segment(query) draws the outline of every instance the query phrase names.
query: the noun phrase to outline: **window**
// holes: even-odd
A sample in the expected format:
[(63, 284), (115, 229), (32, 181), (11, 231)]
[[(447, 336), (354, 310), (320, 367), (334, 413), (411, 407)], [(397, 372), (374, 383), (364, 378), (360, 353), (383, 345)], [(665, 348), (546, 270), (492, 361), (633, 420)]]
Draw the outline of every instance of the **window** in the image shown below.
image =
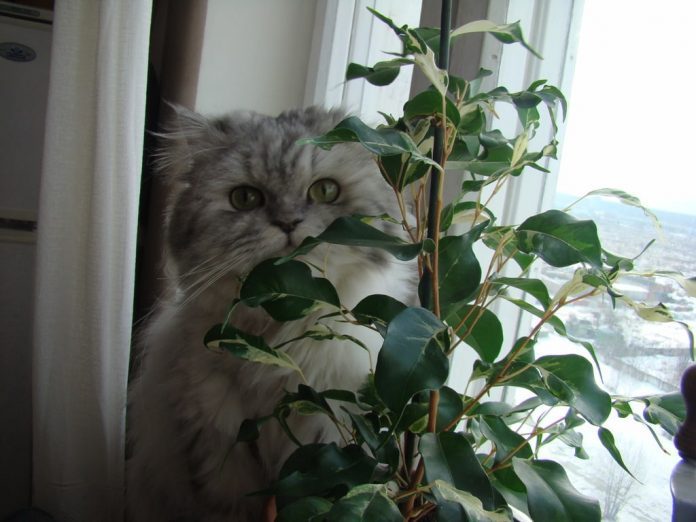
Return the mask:
[[(641, 258), (645, 266), (668, 267), (692, 276), (696, 271), (696, 241), (690, 234), (696, 227), (696, 182), (691, 171), (687, 126), (696, 120), (696, 108), (682, 99), (695, 80), (688, 73), (696, 45), (677, 24), (696, 18), (696, 2), (681, 0), (658, 5), (648, 0), (570, 0), (549, 2), (538, 0), (489, 0), (488, 18), (502, 22), (521, 20), (526, 37), (546, 59), (538, 61), (518, 45), (501, 47), (491, 38), (484, 39), (481, 66), (498, 72), (498, 83), (514, 90), (525, 88), (534, 79), (543, 78), (560, 87), (571, 98), (567, 127), (559, 137), (563, 148), (561, 162), (550, 163), (551, 176), (511, 184), (493, 211), (503, 223), (519, 223), (526, 217), (549, 207), (561, 208), (590, 190), (606, 187), (621, 188), (641, 198), (646, 205), (655, 209), (663, 223), (663, 235)], [(561, 447), (552, 455), (543, 450), (541, 456), (562, 460), (578, 489), (600, 500), (605, 520), (666, 520), (671, 510), (669, 475), (677, 459), (670, 439), (656, 427), (656, 435), (671, 455), (664, 455), (647, 428), (629, 420), (608, 423), (628, 467), (643, 484), (634, 480), (617, 466), (600, 443), (592, 425), (584, 434), (584, 446), (594, 465), (576, 460), (572, 449)], [(654, 327), (634, 317), (630, 310), (618, 310), (620, 322), (610, 318), (610, 305), (606, 302), (599, 305), (572, 308), (564, 318), (569, 331), (594, 343), (604, 370), (604, 386), (611, 394), (644, 394), (676, 391), (679, 377), (688, 362), (687, 339), (682, 329), (663, 324)], [(649, 219), (639, 210), (594, 197), (573, 210), (578, 217), (589, 216), (599, 223), (601, 237), (609, 244), (618, 245), (623, 255), (636, 256), (656, 234)], [(317, 32), (327, 44), (314, 46), (335, 53), (329, 57), (315, 56), (316, 68), (338, 63), (338, 53), (347, 61), (372, 64), (375, 56), (365, 51), (364, 39), (343, 37), (342, 46), (329, 43), (340, 40), (332, 28), (345, 28), (348, 19), (362, 32), (383, 30), (366, 22), (362, 14), (366, 0), (355, 11), (326, 13), (326, 20), (339, 20)], [(671, 302), (678, 318), (692, 324), (696, 323), (696, 301), (676, 297), (675, 287), (668, 279), (649, 286), (628, 281), (621, 288), (638, 300)], [(335, 78), (318, 87), (310, 100), (315, 103), (354, 102), (369, 115), (374, 95), (361, 91), (362, 86), (342, 84), (343, 67), (337, 67)], [(518, 338), (514, 329), (525, 321), (512, 306), (502, 314), (510, 319), (504, 326), (506, 340)], [(558, 339), (544, 334), (537, 345), (539, 356), (545, 350), (586, 352), (574, 345), (552, 346)], [(417, 11), (397, 18), (400, 23), (417, 24)], [(381, 0), (373, 5), (384, 11), (387, 4), (395, 6), (397, 0)], [(397, 113), (403, 97), (393, 96)], [(554, 269), (546, 268), (546, 279), (556, 276)], [(462, 361), (462, 368), (472, 368), (469, 361)], [(373, 44), (372, 51), (389, 48)], [(558, 176), (557, 196), (552, 189)]]
[[(563, 208), (590, 190), (609, 187), (626, 190), (656, 212), (663, 226), (660, 234), (641, 210), (601, 198), (588, 199), (572, 209), (575, 216), (595, 219), (604, 245), (611, 245), (624, 257), (638, 256), (651, 239), (657, 240), (638, 261), (637, 267), (676, 269), (688, 276), (696, 274), (696, 237), (696, 183), (691, 162), (690, 129), (696, 119), (696, 107), (684, 98), (696, 78), (692, 63), (696, 42), (675, 25), (696, 18), (696, 4), (687, 0), (658, 5), (647, 0), (587, 0), (584, 7), (569, 111), (553, 208)], [(570, 333), (593, 342), (603, 369), (604, 388), (613, 395), (640, 395), (678, 391), (680, 375), (689, 363), (688, 336), (680, 325), (646, 323), (624, 306), (613, 312), (608, 298), (568, 308), (562, 316)], [(678, 459), (670, 437), (659, 428), (654, 431), (669, 455), (660, 450), (648, 429), (632, 421), (614, 418), (608, 423), (625, 462), (640, 483), (622, 471), (599, 442), (594, 426), (584, 430), (584, 447), (596, 466), (577, 460), (571, 447), (560, 447), (545, 455), (563, 461), (576, 487), (601, 501), (604, 519), (622, 521), (663, 521), (672, 513), (668, 478)], [(670, 279), (658, 279), (650, 283), (626, 280), (618, 287), (630, 297), (649, 303), (669, 302), (676, 318), (693, 326), (696, 322), (696, 299), (686, 297)], [(585, 353), (583, 349), (550, 335), (541, 335), (537, 355), (568, 350)], [(561, 271), (548, 266), (542, 269), (544, 279), (553, 280)]]

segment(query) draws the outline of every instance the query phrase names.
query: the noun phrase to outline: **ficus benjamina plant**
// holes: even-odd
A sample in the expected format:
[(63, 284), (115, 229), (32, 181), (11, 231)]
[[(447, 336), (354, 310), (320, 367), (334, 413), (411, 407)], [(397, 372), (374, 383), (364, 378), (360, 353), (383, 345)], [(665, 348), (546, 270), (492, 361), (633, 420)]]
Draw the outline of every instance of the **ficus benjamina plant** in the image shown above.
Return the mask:
[[(321, 323), (322, 317), (341, 315), (343, 320), (377, 330), (384, 338), (376, 365), (358, 393), (346, 390), (317, 390), (305, 385), (289, 391), (269, 416), (244, 421), (233, 444), (254, 442), (266, 421), (277, 421), (295, 439), (286, 421), (289, 414), (326, 415), (338, 424), (346, 444), (298, 444), (269, 493), (277, 497), (279, 522), (364, 520), (513, 521), (513, 508), (537, 521), (601, 520), (599, 503), (575, 490), (561, 464), (538, 457), (541, 448), (554, 442), (574, 446), (577, 457), (585, 456), (576, 428), (589, 422), (612, 458), (628, 472), (612, 433), (604, 425), (612, 410), (647, 426), (659, 425), (673, 434), (685, 412), (680, 395), (611, 397), (594, 378), (599, 366), (592, 344), (570, 336), (557, 312), (576, 302), (605, 295), (617, 306), (628, 305), (645, 321), (673, 322), (667, 306), (634, 302), (613, 288), (620, 278), (635, 273), (634, 260), (610, 253), (600, 242), (594, 221), (576, 219), (568, 210), (549, 210), (515, 225), (498, 224), (489, 203), (510, 179), (525, 175), (544, 175), (543, 158), (556, 158), (555, 138), (536, 151), (529, 148), (542, 119), (548, 117), (555, 131), (557, 116), (565, 116), (566, 102), (560, 90), (539, 79), (519, 93), (502, 87), (481, 91), (485, 69), (474, 79), (463, 79), (447, 73), (449, 41), (467, 33), (486, 32), (506, 44), (518, 43), (533, 51), (524, 40), (518, 23), (498, 25), (482, 19), (453, 30), (399, 26), (378, 12), (372, 13), (395, 32), (404, 46), (394, 58), (369, 66), (350, 64), (346, 77), (386, 86), (396, 78), (402, 66), (415, 64), (430, 81), (430, 87), (407, 101), (399, 118), (384, 114), (385, 123), (374, 128), (351, 116), (326, 133), (303, 141), (326, 149), (343, 142), (357, 142), (369, 150), (403, 210), (402, 216), (346, 216), (335, 221), (318, 237), (309, 237), (288, 257), (264, 261), (247, 275), (236, 303), (262, 307), (277, 321), (294, 321), (325, 308), (326, 312), (303, 336), (328, 342), (340, 335)], [(309, 266), (297, 258), (322, 243), (377, 247), (402, 260), (417, 259), (421, 280), (419, 288), (420, 306), (409, 306), (385, 295), (371, 295), (350, 310), (341, 304), (329, 279), (313, 276)], [(262, 340), (225, 324), (212, 327), (204, 342), (248, 360), (301, 371), (281, 346), (269, 346)], [(505, 344), (501, 322), (492, 305), (497, 301), (508, 301), (533, 317), (531, 331)], [(535, 355), (535, 341), (543, 327), (580, 345), (586, 354)], [(476, 358), (465, 394), (447, 386), (454, 350), (472, 350)], [(576, 269), (554, 296), (531, 269), (535, 262)], [(495, 104), (511, 103), (519, 120), (517, 136), (507, 137), (495, 127)], [(444, 205), (442, 184), (446, 169), (465, 172), (460, 191), (452, 201)], [(518, 404), (492, 399), (494, 390), (505, 387), (523, 388), (531, 397)], [(408, 241), (385, 233), (370, 224), (381, 218), (402, 224)], [(643, 277), (672, 277), (693, 297), (695, 282), (675, 272), (639, 273)], [(593, 193), (643, 208), (639, 200), (621, 191), (604, 189)], [(693, 356), (693, 336), (685, 325)]]

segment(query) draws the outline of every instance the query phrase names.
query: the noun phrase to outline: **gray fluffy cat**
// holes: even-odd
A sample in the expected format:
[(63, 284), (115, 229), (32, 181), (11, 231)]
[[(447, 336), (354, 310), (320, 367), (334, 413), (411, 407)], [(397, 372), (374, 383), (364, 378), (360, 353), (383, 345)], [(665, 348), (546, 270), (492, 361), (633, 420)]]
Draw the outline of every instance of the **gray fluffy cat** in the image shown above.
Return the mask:
[[(354, 214), (399, 216), (391, 190), (381, 178), (369, 154), (356, 144), (336, 146), (331, 152), (296, 143), (299, 138), (321, 134), (336, 125), (343, 115), (313, 108), (286, 112), (275, 118), (252, 113), (236, 113), (213, 121), (179, 108), (176, 130), (163, 136), (167, 144), (160, 159), (176, 188), (170, 203), (167, 222), (167, 260), (170, 288), (138, 342), (145, 353), (129, 393), (129, 438), (133, 453), (127, 464), (128, 513), (133, 521), (259, 521), (264, 499), (244, 495), (268, 487), (295, 446), (272, 420), (263, 426), (256, 448), (242, 443), (231, 448), (242, 420), (269, 414), (285, 390), (297, 391), (298, 375), (281, 368), (245, 362), (228, 354), (209, 351), (203, 345), (204, 334), (213, 325), (222, 321), (239, 289), (239, 278), (262, 260), (288, 253), (308, 235), (317, 235), (337, 217)], [(412, 264), (401, 263), (380, 251), (324, 244), (307, 256), (309, 261), (323, 268), (337, 289), (343, 304), (350, 307), (369, 294), (386, 293), (405, 302), (410, 301), (416, 275)], [(330, 326), (358, 337), (372, 349), (371, 356), (351, 343), (302, 340), (286, 347), (314, 389), (341, 388), (356, 389), (363, 383), (382, 340), (374, 331), (335, 322)], [(305, 332), (315, 318), (279, 324), (271, 320), (261, 309), (236, 310), (231, 324), (262, 337), (272, 346)], [(298, 416), (289, 422), (295, 435), (304, 443), (337, 439), (332, 423), (321, 416)]]

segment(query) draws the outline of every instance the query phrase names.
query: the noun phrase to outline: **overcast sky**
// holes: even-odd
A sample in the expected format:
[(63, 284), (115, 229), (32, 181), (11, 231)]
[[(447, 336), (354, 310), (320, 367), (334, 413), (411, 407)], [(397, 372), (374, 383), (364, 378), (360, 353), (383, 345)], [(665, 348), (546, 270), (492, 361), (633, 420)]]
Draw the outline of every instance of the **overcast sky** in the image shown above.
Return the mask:
[(696, 0), (586, 0), (568, 118), (568, 124), (563, 147), (558, 192), (581, 195), (593, 189), (607, 187), (623, 189), (637, 196), (649, 207), (696, 214), (696, 95), (696, 38), (692, 35), (696, 18)]

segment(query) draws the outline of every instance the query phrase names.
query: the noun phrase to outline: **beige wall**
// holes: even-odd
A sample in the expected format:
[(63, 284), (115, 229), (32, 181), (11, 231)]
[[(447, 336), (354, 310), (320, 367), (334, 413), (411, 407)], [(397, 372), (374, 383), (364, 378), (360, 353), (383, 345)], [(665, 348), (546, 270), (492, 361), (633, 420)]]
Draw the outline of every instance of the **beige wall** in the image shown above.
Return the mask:
[[(273, 115), (287, 109), (301, 106), (303, 102), (317, 0), (181, 0), (155, 0), (151, 44), (151, 63), (160, 80), (161, 96), (166, 102), (180, 104), (207, 115), (214, 115), (240, 109), (257, 111)], [(149, 310), (163, 290), (162, 255), (163, 248), (162, 221), (168, 192), (159, 176), (151, 179), (151, 192), (145, 212), (150, 216), (143, 227), (144, 240), (137, 286), (136, 318), (140, 318)], [(159, 118), (164, 121), (171, 116), (167, 104), (161, 107)]]
[(202, 50), (195, 109), (203, 114), (216, 114), (238, 109), (248, 109), (274, 115), (286, 109), (301, 106), (303, 101), (317, 0), (208, 0), (208, 6)]

